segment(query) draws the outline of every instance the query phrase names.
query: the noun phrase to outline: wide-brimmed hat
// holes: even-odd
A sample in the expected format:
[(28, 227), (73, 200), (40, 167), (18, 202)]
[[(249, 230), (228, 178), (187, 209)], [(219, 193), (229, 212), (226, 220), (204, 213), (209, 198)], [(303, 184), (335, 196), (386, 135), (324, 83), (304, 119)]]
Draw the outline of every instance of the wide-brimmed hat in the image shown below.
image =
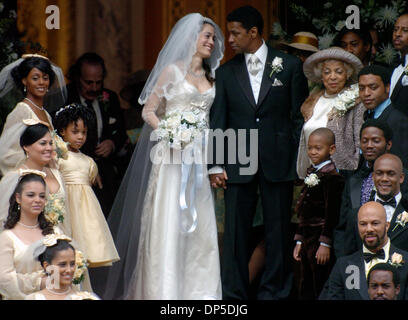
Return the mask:
[(321, 75), (315, 74), (315, 66), (320, 62), (327, 60), (337, 60), (345, 62), (350, 65), (353, 69), (353, 73), (350, 78), (354, 81), (357, 81), (357, 77), (358, 73), (363, 67), (362, 62), (354, 54), (350, 53), (339, 47), (330, 47), (330, 48), (319, 51), (313, 54), (306, 59), (303, 65), (303, 70), (305, 75), (310, 81), (315, 82), (322, 82)]
[(293, 37), (292, 42), (285, 45), (301, 50), (315, 52), (319, 51), (318, 46), (318, 39), (313, 33), (301, 31), (301, 32), (296, 33)]

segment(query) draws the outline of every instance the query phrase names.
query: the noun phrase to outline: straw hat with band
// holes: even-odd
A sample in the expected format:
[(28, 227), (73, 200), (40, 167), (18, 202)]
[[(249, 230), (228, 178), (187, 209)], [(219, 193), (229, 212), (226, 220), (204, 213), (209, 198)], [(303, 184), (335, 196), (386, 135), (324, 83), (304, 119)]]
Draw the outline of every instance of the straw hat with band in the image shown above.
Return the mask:
[(317, 64), (326, 60), (337, 60), (345, 62), (351, 66), (353, 70), (353, 72), (350, 78), (353, 81), (357, 81), (357, 77), (358, 73), (363, 67), (362, 62), (353, 54), (346, 51), (339, 47), (330, 47), (330, 48), (319, 51), (313, 54), (306, 59), (303, 66), (303, 70), (305, 75), (310, 81), (315, 82), (322, 82), (321, 75), (315, 74), (315, 67)]
[(313, 33), (307, 32), (302, 32), (304, 31), (296, 33), (293, 37), (292, 42), (289, 44), (285, 44), (287, 45), (300, 50), (315, 52), (319, 51), (318, 46), (318, 39)]

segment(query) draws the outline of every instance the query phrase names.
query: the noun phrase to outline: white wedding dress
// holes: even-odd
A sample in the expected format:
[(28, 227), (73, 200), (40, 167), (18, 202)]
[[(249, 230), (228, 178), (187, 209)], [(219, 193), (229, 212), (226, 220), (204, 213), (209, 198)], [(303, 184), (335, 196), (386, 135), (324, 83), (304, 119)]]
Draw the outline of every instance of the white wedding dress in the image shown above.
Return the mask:
[[(203, 180), (201, 186), (195, 193), (195, 206), (197, 214), (197, 224), (194, 232), (185, 232), (188, 228), (184, 228), (182, 220), (190, 225), (193, 220), (189, 213), (181, 212), (180, 206), (181, 172), (181, 164), (167, 164), (162, 161), (158, 164), (153, 164), (146, 193), (141, 221), (141, 226), (136, 268), (132, 277), (126, 299), (171, 300), (179, 300), (222, 299), (221, 288), (219, 256), (216, 221), (212, 194), (205, 161), (201, 167), (203, 171)], [(165, 109), (162, 108), (160, 116), (158, 110), (153, 111), (160, 117), (174, 110), (182, 112), (197, 110), (202, 113), (208, 123), (209, 113), (215, 94), (214, 86), (201, 94), (195, 86), (184, 80), (172, 88), (172, 99), (166, 101)], [(197, 166), (192, 169), (187, 185), (187, 204), (189, 191), (194, 188)], [(166, 142), (162, 141), (156, 144), (164, 148), (165, 154), (178, 152), (169, 147)], [(152, 152), (155, 157), (158, 150)], [(206, 153), (202, 150), (203, 158)]]

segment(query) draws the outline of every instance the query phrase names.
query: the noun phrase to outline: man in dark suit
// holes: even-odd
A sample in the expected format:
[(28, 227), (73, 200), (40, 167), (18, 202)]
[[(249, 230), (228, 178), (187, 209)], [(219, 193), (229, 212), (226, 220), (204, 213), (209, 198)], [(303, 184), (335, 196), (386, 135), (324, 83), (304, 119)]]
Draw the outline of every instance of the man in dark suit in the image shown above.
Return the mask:
[(390, 95), (391, 100), (394, 105), (403, 112), (408, 115), (408, 73), (406, 70), (408, 63), (407, 54), (408, 56), (408, 32), (406, 31), (408, 28), (408, 14), (405, 13), (398, 18), (395, 23), (393, 31), (393, 46), (401, 54), (400, 64), (394, 69), (391, 80)]
[(67, 86), (68, 92), (68, 99), (67, 104), (74, 102), (80, 103), (88, 107), (95, 114), (95, 121), (88, 131), (87, 140), (81, 151), (94, 159), (98, 166), (99, 173), (102, 179), (103, 188), (94, 188), (96, 194), (100, 203), (105, 216), (108, 216), (121, 179), (115, 166), (115, 159), (127, 140), (122, 109), (120, 107), (119, 99), (116, 93), (108, 89), (104, 88), (103, 83), (107, 73), (103, 59), (95, 53), (89, 52), (82, 55), (69, 70), (68, 79), (72, 82)]
[[(215, 162), (225, 167), (210, 165), (209, 173), (212, 187), (225, 187), (225, 203), (226, 207), (222, 259), (222, 278), (224, 299), (248, 299), (249, 280), (248, 263), (250, 255), (249, 242), (249, 234), (257, 204), (257, 191), (260, 190), (265, 228), (266, 256), (265, 267), (258, 291), (257, 299), (284, 299), (289, 295), (292, 285), (292, 274), (290, 268), (290, 238), (289, 227), (293, 185), (293, 181), (296, 177), (295, 168), (296, 155), (303, 119), (299, 109), (308, 94), (307, 82), (302, 70), (302, 65), (299, 59), (276, 50), (266, 45), (262, 38), (263, 20), (261, 14), (253, 7), (247, 6), (236, 9), (227, 16), (228, 40), (236, 56), (218, 69), (216, 75), (216, 95), (210, 114), (211, 129), (228, 130), (238, 136), (245, 131), (245, 136), (232, 141), (228, 139), (225, 149), (215, 143), (214, 158), (220, 160)], [(231, 158), (227, 153), (235, 148), (237, 154)], [(241, 160), (249, 155), (249, 166)], [(256, 133), (255, 137), (250, 133), (250, 129)]]
[[(334, 233), (334, 240), (333, 244), (335, 252), (337, 258), (354, 252), (359, 249), (356, 233), (356, 219), (359, 208), (365, 203), (370, 200), (374, 187), (373, 174), (373, 166), (376, 159), (390, 150), (392, 143), (393, 132), (386, 122), (376, 119), (368, 119), (362, 126), (360, 133), (360, 146), (364, 160), (358, 171), (346, 179), (345, 187), (342, 196), (342, 201), (339, 222)], [(407, 194), (408, 190), (408, 184), (405, 179), (401, 187), (402, 194)], [(404, 168), (404, 174), (408, 174)]]
[[(386, 210), (387, 216), (387, 221), (390, 225), (388, 232), (388, 236), (392, 241), (393, 245), (402, 250), (408, 251), (408, 223), (405, 227), (405, 223), (397, 223), (399, 215), (408, 209), (408, 199), (401, 192), (401, 185), (404, 180), (404, 174), (401, 160), (397, 156), (390, 154), (384, 154), (375, 160), (373, 174), (373, 180), (375, 188), (371, 193), (369, 201), (376, 201), (383, 204)], [(361, 241), (358, 232), (356, 215), (349, 216), (348, 225), (345, 235), (345, 251), (347, 254), (358, 250), (361, 246)]]
[(360, 247), (358, 251), (350, 255), (342, 257), (337, 260), (324, 289), (320, 297), (321, 300), (369, 300), (367, 280), (367, 275), (371, 268), (378, 263), (393, 263), (397, 268), (401, 280), (400, 291), (397, 299), (406, 300), (408, 297), (408, 290), (406, 290), (406, 282), (408, 271), (408, 267), (406, 263), (408, 260), (408, 253), (395, 247), (387, 235), (390, 226), (386, 219), (386, 213), (384, 207), (379, 203), (370, 201), (363, 205), (358, 212), (358, 225), (359, 235), (363, 243)]
[(394, 106), (389, 98), (388, 98), (390, 86), (390, 73), (388, 69), (384, 67), (376, 65), (372, 65), (364, 68), (359, 73), (359, 96), (366, 109), (364, 116), (365, 120), (370, 119), (378, 119), (387, 122), (390, 127), (393, 131), (392, 145), (389, 153), (397, 154), (403, 162), (403, 167), (408, 167), (408, 117)]

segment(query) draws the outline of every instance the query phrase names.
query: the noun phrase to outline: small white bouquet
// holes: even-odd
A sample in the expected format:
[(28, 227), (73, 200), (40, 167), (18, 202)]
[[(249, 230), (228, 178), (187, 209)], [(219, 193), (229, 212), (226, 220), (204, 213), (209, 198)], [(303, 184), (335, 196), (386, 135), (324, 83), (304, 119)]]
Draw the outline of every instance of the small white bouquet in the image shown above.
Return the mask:
[(202, 132), (208, 127), (205, 118), (205, 114), (197, 110), (183, 112), (177, 111), (173, 111), (167, 114), (159, 123), (158, 127), (155, 132), (159, 141), (166, 141), (171, 148), (182, 150), (190, 143), (194, 141), (196, 138), (201, 136)]
[(353, 107), (354, 107), (356, 100), (359, 95), (359, 91), (358, 84), (353, 84), (349, 88), (338, 95), (335, 100), (333, 104), (333, 107), (335, 111), (338, 116), (344, 116), (347, 112), (347, 111)]

